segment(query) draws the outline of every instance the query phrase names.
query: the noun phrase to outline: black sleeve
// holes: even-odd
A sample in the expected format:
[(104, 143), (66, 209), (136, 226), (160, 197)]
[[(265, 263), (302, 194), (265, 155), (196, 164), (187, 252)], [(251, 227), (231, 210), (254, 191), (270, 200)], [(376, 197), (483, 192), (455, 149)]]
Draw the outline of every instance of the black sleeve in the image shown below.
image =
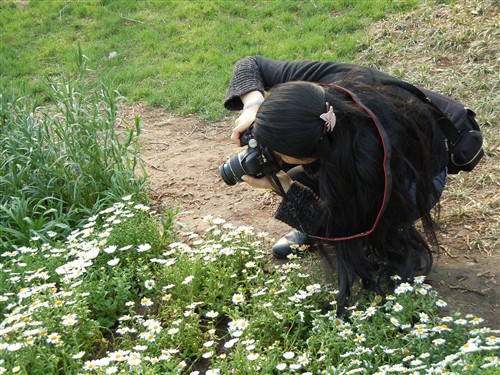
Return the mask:
[(231, 110), (242, 110), (242, 104), (240, 96), (252, 91), (259, 91), (263, 93), (278, 84), (291, 81), (304, 81), (328, 83), (333, 83), (355, 67), (355, 65), (329, 62), (297, 61), (279, 61), (258, 56), (249, 56), (242, 59), (236, 63), (233, 73), (226, 95), (224, 103), (225, 108)]

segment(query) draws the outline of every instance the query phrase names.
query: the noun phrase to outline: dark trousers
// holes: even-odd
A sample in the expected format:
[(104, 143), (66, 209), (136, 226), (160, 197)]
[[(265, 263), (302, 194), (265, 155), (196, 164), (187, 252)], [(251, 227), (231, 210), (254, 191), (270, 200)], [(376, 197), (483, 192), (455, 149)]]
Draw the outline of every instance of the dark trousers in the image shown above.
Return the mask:
[(303, 185), (308, 187), (315, 192), (315, 194), (319, 195), (319, 180), (310, 174), (305, 171), (302, 165), (297, 165), (299, 166), (294, 166), (290, 169), (286, 171), (292, 180), (299, 182)]

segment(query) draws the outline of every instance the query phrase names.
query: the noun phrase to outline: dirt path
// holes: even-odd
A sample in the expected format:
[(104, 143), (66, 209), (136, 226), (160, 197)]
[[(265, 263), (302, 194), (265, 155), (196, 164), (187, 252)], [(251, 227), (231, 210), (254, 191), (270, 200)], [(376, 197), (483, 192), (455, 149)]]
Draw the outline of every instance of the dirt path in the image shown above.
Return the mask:
[[(139, 115), (144, 129), (141, 138), (142, 149), (141, 156), (145, 160), (153, 191), (152, 196), (154, 203), (172, 208), (180, 205), (180, 213), (177, 218), (184, 231), (192, 231), (203, 227), (201, 218), (209, 214), (223, 218), (235, 225), (250, 225), (259, 231), (266, 231), (276, 240), (289, 230), (288, 226), (274, 219), (273, 214), (280, 198), (271, 193), (253, 189), (243, 183), (230, 187), (220, 180), (218, 167), (235, 153), (241, 151), (228, 140), (231, 122), (205, 124), (190, 118), (177, 118), (159, 108), (137, 105), (124, 108), (124, 117), (129, 124), (134, 115)], [(428, 279), (448, 303), (450, 311), (460, 310), (464, 315), (469, 313), (483, 318), (489, 327), (500, 328), (499, 284), (500, 252), (498, 248), (500, 193), (497, 185), (476, 181), (484, 174), (482, 170), (489, 167), (493, 160), (484, 160), (472, 174), (450, 179), (442, 199), (443, 208), (441, 213), (442, 229), (439, 234), (441, 245), (441, 253)], [(474, 192), (473, 198), (461, 197), (456, 190), (472, 184)]]

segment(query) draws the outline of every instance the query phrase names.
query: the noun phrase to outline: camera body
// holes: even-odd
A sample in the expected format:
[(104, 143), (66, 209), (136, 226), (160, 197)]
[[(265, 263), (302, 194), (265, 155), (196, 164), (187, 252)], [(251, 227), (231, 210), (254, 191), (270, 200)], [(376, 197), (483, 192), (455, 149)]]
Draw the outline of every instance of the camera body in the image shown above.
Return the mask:
[(281, 169), (273, 153), (266, 148), (260, 147), (254, 137), (253, 132), (253, 126), (240, 135), (240, 142), (241, 146), (248, 146), (246, 150), (234, 155), (225, 163), (221, 165), (219, 169), (222, 180), (228, 185), (233, 185), (242, 181), (241, 176), (247, 175), (259, 178), (264, 176), (268, 176), (279, 171)]

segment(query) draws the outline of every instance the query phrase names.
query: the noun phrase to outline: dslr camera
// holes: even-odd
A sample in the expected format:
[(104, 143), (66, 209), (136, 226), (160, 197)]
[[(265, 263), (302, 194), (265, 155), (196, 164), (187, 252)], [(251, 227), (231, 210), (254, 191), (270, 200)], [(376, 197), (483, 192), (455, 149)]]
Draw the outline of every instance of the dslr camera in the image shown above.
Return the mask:
[(246, 150), (230, 157), (227, 162), (221, 165), (219, 169), (222, 180), (228, 185), (233, 185), (242, 181), (241, 176), (246, 175), (258, 178), (271, 175), (277, 172), (281, 169), (273, 153), (267, 149), (259, 146), (253, 134), (253, 127), (251, 127), (240, 136), (240, 142), (241, 146), (248, 146)]

